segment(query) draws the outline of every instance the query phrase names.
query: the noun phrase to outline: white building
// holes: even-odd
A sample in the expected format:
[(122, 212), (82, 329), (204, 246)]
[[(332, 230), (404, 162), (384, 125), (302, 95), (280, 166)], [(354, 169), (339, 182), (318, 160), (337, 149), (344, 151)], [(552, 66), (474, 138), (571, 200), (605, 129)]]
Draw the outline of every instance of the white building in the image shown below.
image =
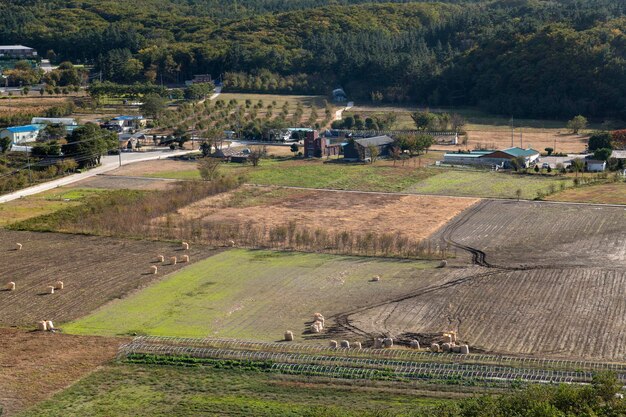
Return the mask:
[(590, 160), (586, 160), (587, 166), (587, 171), (592, 172), (601, 172), (605, 171), (606, 167), (606, 161), (588, 159)]
[(37, 56), (37, 52), (32, 48), (21, 45), (0, 45), (0, 57), (19, 58), (34, 58)]
[(0, 131), (0, 138), (9, 137), (13, 144), (19, 144), (28, 142), (32, 142), (36, 140), (40, 131), (45, 129), (45, 125), (35, 124), (28, 125), (11, 127), (9, 127), (4, 129)]
[(76, 126), (77, 124), (76, 120), (72, 118), (55, 118), (37, 117), (33, 117), (31, 121), (32, 124), (49, 124), (69, 126)]

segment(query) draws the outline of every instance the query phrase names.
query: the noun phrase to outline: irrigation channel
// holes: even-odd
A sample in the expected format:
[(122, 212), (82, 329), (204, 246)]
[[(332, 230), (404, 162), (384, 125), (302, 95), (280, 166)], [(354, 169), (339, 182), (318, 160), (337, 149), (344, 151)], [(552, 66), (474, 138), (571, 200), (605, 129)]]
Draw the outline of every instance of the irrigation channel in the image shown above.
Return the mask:
[(150, 355), (172, 357), (184, 357), (219, 360), (266, 362), (271, 363), (271, 371), (287, 374), (298, 374), (360, 379), (374, 379), (378, 378), (422, 381), (426, 380), (439, 381), (453, 380), (462, 383), (508, 383), (516, 381), (535, 383), (590, 383), (595, 372), (610, 370), (614, 372), (622, 383), (626, 385), (626, 364), (517, 357), (480, 354), (461, 355), (402, 349), (358, 349), (338, 348), (292, 343), (276, 343), (214, 338), (199, 339), (140, 336), (120, 348), (118, 359), (122, 359), (135, 355)]

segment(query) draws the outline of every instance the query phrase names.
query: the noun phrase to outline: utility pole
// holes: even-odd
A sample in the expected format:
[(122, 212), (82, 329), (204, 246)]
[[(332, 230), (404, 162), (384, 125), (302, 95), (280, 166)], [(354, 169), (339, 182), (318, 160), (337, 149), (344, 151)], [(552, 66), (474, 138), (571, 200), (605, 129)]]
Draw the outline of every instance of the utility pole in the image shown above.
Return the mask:
[(121, 154), (122, 156), (122, 152), (121, 147), (118, 154), (119, 160), (119, 165), (121, 168), (122, 164), (122, 159)]
[(514, 147), (514, 120), (512, 115), (510, 120), (511, 132), (511, 147)]
[(29, 175), (29, 183), (32, 183), (32, 175), (30, 163), (30, 154), (28, 150), (27, 153), (27, 163)]

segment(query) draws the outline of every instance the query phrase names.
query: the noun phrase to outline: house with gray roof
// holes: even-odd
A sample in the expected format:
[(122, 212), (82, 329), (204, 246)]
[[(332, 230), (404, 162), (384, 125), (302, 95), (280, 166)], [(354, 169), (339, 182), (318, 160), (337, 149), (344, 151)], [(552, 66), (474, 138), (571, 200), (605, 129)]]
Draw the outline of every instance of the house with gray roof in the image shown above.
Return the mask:
[(344, 155), (344, 159), (354, 161), (361, 161), (359, 162), (371, 161), (371, 146), (378, 148), (378, 157), (385, 157), (389, 155), (389, 152), (394, 140), (388, 136), (384, 135), (382, 136), (378, 136), (367, 138), (349, 140), (343, 149)]

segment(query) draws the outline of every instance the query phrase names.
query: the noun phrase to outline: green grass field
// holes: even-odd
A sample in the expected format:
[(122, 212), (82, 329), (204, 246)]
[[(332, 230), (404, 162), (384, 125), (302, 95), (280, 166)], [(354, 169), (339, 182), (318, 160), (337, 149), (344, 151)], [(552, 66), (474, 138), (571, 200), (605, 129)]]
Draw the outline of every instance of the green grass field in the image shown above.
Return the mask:
[(568, 187), (572, 187), (572, 180), (568, 178), (549, 176), (516, 175), (504, 173), (472, 171), (444, 171), (436, 175), (431, 176), (410, 187), (407, 191), (417, 193), (462, 196), (489, 197), (494, 198), (516, 198), (516, 190), (522, 190), (521, 198), (528, 199), (534, 199), (538, 192), (547, 193), (552, 185), (557, 191), (563, 183)]
[(42, 215), (53, 213), (66, 208), (78, 205), (85, 198), (95, 194), (103, 190), (84, 188), (59, 188), (42, 193), (18, 199), (4, 204), (0, 204), (0, 226), (5, 226)]
[[(318, 311), (328, 317), (355, 306), (359, 306), (405, 293), (433, 282), (435, 262), (419, 261), (394, 261), (382, 259), (264, 251), (229, 250), (194, 264), (127, 298), (114, 301), (90, 315), (71, 323), (61, 325), (64, 332), (77, 334), (110, 335), (144, 334), (166, 336), (195, 337), (214, 336), (273, 341), (281, 339), (284, 331), (288, 329), (293, 331), (297, 340), (307, 340), (305, 322), (312, 320), (312, 315)], [(376, 274), (385, 278), (378, 283), (368, 282)]]
[(187, 368), (183, 367), (113, 364), (91, 375), (46, 401), (23, 413), (20, 417), (51, 416), (101, 417), (212, 416), (368, 416), (380, 415), (384, 411), (386, 416), (412, 415), (416, 412), (451, 400), (421, 397), (413, 390), (390, 387), (377, 390), (370, 386), (337, 382), (319, 381), (315, 378), (299, 379), (271, 374), (230, 369)]
[[(222, 171), (228, 174), (239, 175), (245, 175), (246, 182), (255, 184), (268, 185), (295, 186), (313, 188), (325, 188), (367, 191), (398, 192), (433, 174), (425, 169), (415, 169), (401, 166), (395, 167), (384, 164), (365, 165), (336, 163), (322, 163), (318, 161), (282, 161), (275, 159), (262, 160), (258, 167), (254, 167), (236, 164), (227, 164), (222, 167)], [(180, 179), (200, 179), (198, 169), (186, 170), (150, 174), (151, 177)]]

